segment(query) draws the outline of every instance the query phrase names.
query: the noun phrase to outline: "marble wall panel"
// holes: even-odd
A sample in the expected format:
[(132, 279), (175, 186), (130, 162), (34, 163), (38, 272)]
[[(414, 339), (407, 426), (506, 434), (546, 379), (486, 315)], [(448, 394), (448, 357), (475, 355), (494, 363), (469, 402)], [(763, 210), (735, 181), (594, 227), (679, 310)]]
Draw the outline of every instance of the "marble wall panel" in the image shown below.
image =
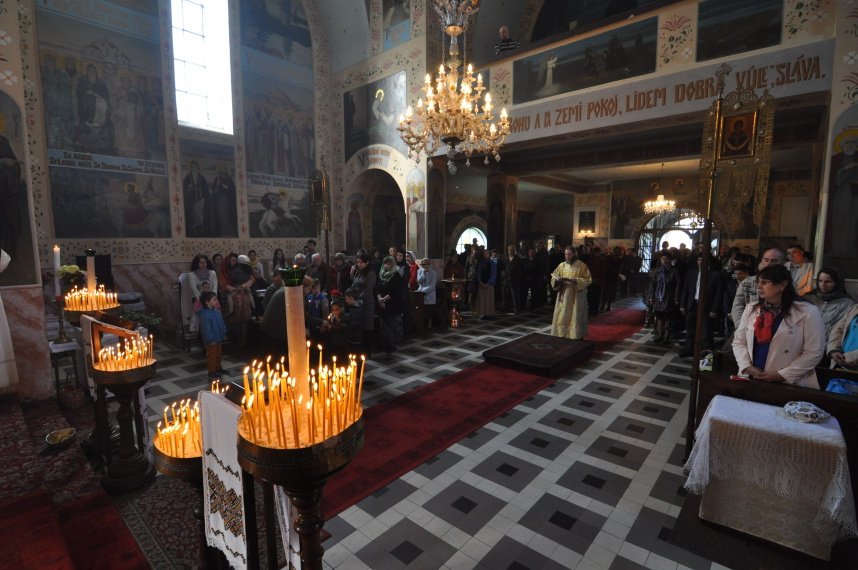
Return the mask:
[(45, 332), (45, 309), (40, 286), (3, 289), (1, 293), (9, 325), (19, 378), (19, 383), (16, 391), (22, 396), (35, 399), (44, 399), (53, 396), (53, 383), (51, 372), (48, 342)]
[(112, 269), (116, 290), (121, 293), (128, 292), (137, 292), (142, 293), (147, 312), (155, 313), (164, 319), (162, 326), (165, 330), (178, 330), (180, 326), (181, 315), (179, 306), (178, 293), (173, 287), (180, 273), (188, 270), (191, 262), (171, 262), (167, 263), (154, 263), (115, 265)]

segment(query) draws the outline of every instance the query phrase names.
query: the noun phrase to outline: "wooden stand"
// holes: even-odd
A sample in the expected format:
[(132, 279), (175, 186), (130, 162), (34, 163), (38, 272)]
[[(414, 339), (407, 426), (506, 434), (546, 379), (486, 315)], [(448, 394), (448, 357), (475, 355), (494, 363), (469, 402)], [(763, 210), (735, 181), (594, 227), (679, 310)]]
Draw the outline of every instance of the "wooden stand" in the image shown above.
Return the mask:
[(138, 396), (139, 389), (155, 375), (155, 362), (146, 366), (124, 371), (104, 371), (92, 368), (92, 377), (98, 388), (98, 399), (96, 413), (96, 427), (100, 437), (99, 444), (102, 450), (109, 449), (109, 443), (106, 439), (108, 432), (105, 390), (112, 392), (116, 397), (120, 405), (117, 415), (120, 441), (116, 456), (110, 458), (106, 474), (101, 483), (109, 493), (122, 493), (145, 486), (154, 480), (155, 470), (145, 455), (145, 444), (143, 436), (143, 423)]

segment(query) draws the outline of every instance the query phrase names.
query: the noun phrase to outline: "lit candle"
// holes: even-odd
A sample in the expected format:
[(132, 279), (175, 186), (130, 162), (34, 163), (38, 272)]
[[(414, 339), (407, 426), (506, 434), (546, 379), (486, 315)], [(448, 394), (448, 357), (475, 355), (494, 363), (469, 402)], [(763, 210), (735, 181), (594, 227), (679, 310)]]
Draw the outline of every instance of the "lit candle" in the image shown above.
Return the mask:
[(60, 259), (60, 249), (59, 245), (53, 245), (53, 258), (54, 280), (54, 289), (56, 298), (61, 296), (60, 281), (59, 277)]

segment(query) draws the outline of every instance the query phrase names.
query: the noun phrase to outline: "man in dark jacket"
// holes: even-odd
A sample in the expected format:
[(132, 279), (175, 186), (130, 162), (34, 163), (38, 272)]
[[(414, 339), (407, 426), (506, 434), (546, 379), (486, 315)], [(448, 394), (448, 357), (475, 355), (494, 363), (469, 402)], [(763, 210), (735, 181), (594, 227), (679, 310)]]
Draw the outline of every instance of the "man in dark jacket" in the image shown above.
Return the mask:
[[(559, 265), (565, 261), (564, 248), (557, 244), (548, 252), (548, 261), (547, 274), (550, 276)], [(557, 293), (553, 288), (548, 287), (549, 305), (554, 305)]]
[[(702, 275), (700, 268), (702, 264), (702, 257), (697, 257), (697, 267), (688, 271), (682, 290), (680, 302), (680, 311), (686, 320), (686, 338), (683, 349), (679, 353), (679, 357), (687, 357), (692, 355), (695, 339), (697, 311)], [(706, 318), (704, 322), (704, 337), (701, 344), (702, 348), (712, 348), (713, 342), (713, 320), (717, 318), (721, 310), (722, 282), (720, 271), (716, 268), (710, 268), (706, 276), (706, 291), (705, 308)]]

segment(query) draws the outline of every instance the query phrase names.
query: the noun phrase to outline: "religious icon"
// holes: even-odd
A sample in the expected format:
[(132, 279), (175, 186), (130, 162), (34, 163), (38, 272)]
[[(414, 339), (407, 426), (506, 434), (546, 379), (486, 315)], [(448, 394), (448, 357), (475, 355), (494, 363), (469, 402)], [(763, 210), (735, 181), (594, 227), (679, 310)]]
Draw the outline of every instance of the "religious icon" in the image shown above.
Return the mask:
[(756, 112), (723, 117), (721, 127), (721, 143), (719, 151), (719, 158), (740, 158), (754, 156), (754, 140), (756, 128)]

